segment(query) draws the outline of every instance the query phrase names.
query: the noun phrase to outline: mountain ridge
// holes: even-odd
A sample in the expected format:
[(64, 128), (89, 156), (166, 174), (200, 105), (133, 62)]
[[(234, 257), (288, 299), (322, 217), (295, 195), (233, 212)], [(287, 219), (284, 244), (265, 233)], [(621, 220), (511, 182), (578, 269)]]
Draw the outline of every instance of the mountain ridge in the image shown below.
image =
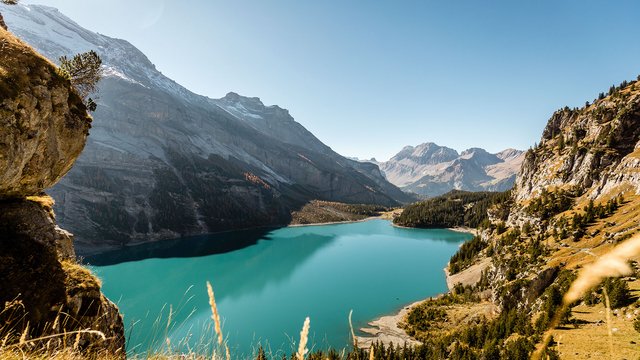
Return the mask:
[(291, 220), (291, 212), (314, 200), (391, 205), (412, 201), (411, 197), (386, 181), (377, 170), (342, 157), (325, 145), (292, 118), (287, 110), (275, 105), (265, 106), (260, 100), (231, 93), (221, 99), (211, 99), (194, 93), (161, 74), (146, 56), (125, 40), (115, 39), (86, 30), (53, 8), (34, 5), (0, 6), (9, 29), (51, 59), (95, 49), (103, 60), (105, 76), (101, 82), (97, 109), (86, 147), (71, 172), (50, 191), (56, 202), (55, 209), (60, 223), (76, 235), (77, 248), (80, 254), (106, 250), (130, 244), (247, 227), (285, 225)]
[(389, 181), (405, 191), (428, 197), (438, 196), (453, 190), (480, 191), (505, 191), (513, 186), (516, 174), (524, 158), (524, 152), (511, 148), (492, 154), (481, 148), (470, 148), (459, 153), (454, 149), (431, 142), (427, 142), (414, 146), (406, 146), (389, 160), (385, 162), (375, 162)]

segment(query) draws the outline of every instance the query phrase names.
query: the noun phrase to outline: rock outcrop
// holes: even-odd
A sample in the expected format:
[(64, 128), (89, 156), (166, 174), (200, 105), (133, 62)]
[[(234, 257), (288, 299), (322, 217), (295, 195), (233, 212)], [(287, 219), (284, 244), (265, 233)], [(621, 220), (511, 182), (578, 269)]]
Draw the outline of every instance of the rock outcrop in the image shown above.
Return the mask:
[[(124, 356), (124, 326), (117, 307), (101, 294), (99, 280), (86, 269), (76, 263), (71, 234), (56, 225), (52, 208), (53, 200), (41, 192), (54, 184), (69, 170), (84, 147), (91, 121), (83, 103), (67, 79), (59, 75), (55, 66), (4, 29), (0, 29), (0, 176), (0, 335), (5, 345), (51, 335), (49, 346), (76, 343), (82, 351), (102, 352), (107, 351), (117, 356)], [(33, 339), (31, 347), (46, 346)], [(73, 331), (85, 331), (77, 335), (62, 335)]]
[[(550, 118), (539, 143), (526, 153), (509, 202), (501, 205), (509, 208), (505, 223), (494, 218), (492, 229), (503, 228), (499, 231), (486, 230), (483, 234), (485, 241), (493, 246), (492, 266), (489, 273), (496, 301), (503, 307), (512, 299), (520, 306), (531, 305), (548, 285), (554, 280), (558, 270), (574, 269), (588, 263), (608, 251), (617, 243), (629, 237), (640, 229), (640, 213), (637, 203), (640, 190), (640, 81), (625, 82), (617, 87), (612, 87), (608, 95), (601, 94), (598, 99), (582, 108), (557, 110)], [(532, 288), (526, 291), (522, 284), (532, 283)], [(510, 286), (516, 291), (508, 297)]]
[(68, 80), (61, 76), (49, 61), (33, 52), (15, 39), (8, 36), (3, 36), (2, 51), (0, 51), (0, 126), (3, 130), (0, 134), (0, 197), (5, 198), (35, 194), (53, 185), (65, 174), (69, 171), (73, 163), (83, 149), (91, 120), (87, 114), (81, 98), (70, 90)]
[(570, 191), (573, 197), (597, 200), (604, 199), (626, 192), (640, 193), (640, 178), (638, 171), (640, 163), (640, 85), (636, 80), (614, 90), (608, 95), (581, 109), (573, 109), (565, 108), (554, 113), (549, 120), (539, 144), (527, 152), (515, 185), (514, 198), (516, 202), (510, 221), (515, 224), (530, 215), (525, 210), (526, 204), (544, 191), (551, 192), (561, 190)]

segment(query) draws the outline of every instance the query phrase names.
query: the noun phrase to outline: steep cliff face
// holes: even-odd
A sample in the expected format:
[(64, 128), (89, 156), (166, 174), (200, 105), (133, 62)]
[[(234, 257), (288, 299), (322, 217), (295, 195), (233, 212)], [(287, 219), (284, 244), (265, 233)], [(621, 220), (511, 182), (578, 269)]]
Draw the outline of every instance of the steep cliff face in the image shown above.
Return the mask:
[(285, 108), (266, 105), (258, 98), (230, 93), (220, 99), (211, 99), (191, 92), (160, 73), (143, 53), (127, 42), (88, 31), (52, 8), (33, 5), (5, 7), (0, 6), (10, 28), (49, 58), (95, 49), (103, 59), (105, 78), (100, 85), (100, 97), (87, 147), (70, 173), (50, 192), (56, 200), (56, 213), (61, 224), (77, 235), (77, 252), (85, 254), (142, 242), (231, 229), (265, 225), (286, 225), (291, 219), (291, 213), (314, 199), (351, 203), (394, 205), (413, 200), (366, 165), (362, 166), (337, 154), (297, 122)]
[[(117, 307), (101, 294), (99, 282), (90, 272), (76, 264), (71, 234), (57, 227), (52, 209), (53, 200), (41, 192), (53, 185), (69, 170), (84, 147), (91, 120), (81, 99), (72, 88), (69, 81), (58, 75), (56, 67), (4, 29), (0, 29), (0, 165), (0, 335), (3, 339), (3, 345), (46, 335), (55, 335), (49, 345), (56, 346), (77, 340), (80, 349), (121, 353), (124, 346), (124, 329)], [(103, 341), (98, 334), (83, 333), (77, 339), (57, 335), (66, 332), (87, 329), (101, 331), (107, 339)], [(43, 344), (33, 343), (32, 348)]]
[(640, 163), (640, 83), (632, 82), (613, 91), (608, 95), (581, 109), (562, 109), (553, 114), (548, 123), (539, 144), (527, 152), (520, 172), (516, 180), (514, 196), (517, 205), (514, 209), (512, 221), (524, 215), (524, 209), (532, 199), (540, 196), (543, 191), (552, 192), (562, 190), (569, 192), (579, 202), (588, 199), (599, 200), (626, 193), (637, 193), (640, 189), (640, 177), (637, 170)]

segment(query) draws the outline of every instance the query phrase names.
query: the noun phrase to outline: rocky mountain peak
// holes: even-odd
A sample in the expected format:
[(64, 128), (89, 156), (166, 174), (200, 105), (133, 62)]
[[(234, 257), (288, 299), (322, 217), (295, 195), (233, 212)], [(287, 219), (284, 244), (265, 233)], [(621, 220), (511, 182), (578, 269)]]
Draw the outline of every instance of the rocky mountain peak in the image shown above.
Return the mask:
[(290, 115), (288, 110), (275, 105), (266, 106), (259, 97), (248, 97), (240, 95), (234, 92), (229, 92), (223, 98), (211, 101), (226, 110), (247, 119), (263, 119), (273, 121), (294, 122), (294, 118)]
[(502, 162), (503, 160), (499, 158), (496, 154), (492, 154), (483, 149), (479, 148), (471, 148), (462, 152), (459, 159), (469, 160), (474, 162), (482, 167), (496, 164)]
[(259, 97), (248, 97), (237, 94), (239, 93), (232, 92), (228, 92), (224, 97), (219, 100), (234, 103), (238, 103), (253, 104), (254, 106), (265, 107), (265, 105), (264, 105)]
[(481, 148), (470, 148), (459, 154), (456, 150), (435, 144), (432, 141), (415, 146), (406, 146), (387, 162), (379, 163), (381, 169), (389, 181), (405, 190), (428, 196), (437, 196), (454, 189), (477, 191), (503, 191), (511, 187), (523, 158), (522, 151), (508, 149), (497, 154), (492, 154)]
[(505, 160), (512, 159), (516, 157), (521, 156), (524, 152), (524, 151), (511, 148), (509, 148), (494, 154), (500, 159)]
[(413, 147), (414, 146), (406, 146), (390, 160), (397, 161), (405, 160), (422, 164), (431, 164), (453, 160), (459, 155), (456, 150), (440, 146), (432, 142), (426, 142)]

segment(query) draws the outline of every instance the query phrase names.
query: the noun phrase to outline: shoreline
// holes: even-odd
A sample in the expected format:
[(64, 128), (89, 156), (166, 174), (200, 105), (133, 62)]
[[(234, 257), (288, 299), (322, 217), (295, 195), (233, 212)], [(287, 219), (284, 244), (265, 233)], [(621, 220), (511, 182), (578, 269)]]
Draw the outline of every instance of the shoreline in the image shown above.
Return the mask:
[[(357, 330), (368, 335), (356, 335), (358, 346), (360, 348), (367, 349), (374, 343), (379, 342), (387, 346), (392, 343), (394, 347), (400, 346), (401, 348), (405, 343), (409, 345), (421, 345), (421, 342), (409, 336), (404, 329), (400, 328), (398, 325), (413, 308), (427, 300), (439, 298), (449, 293), (452, 289), (449, 289), (445, 292), (432, 296), (404, 305), (398, 310), (389, 314), (381, 316), (367, 323), (367, 327), (362, 327)], [(445, 271), (445, 276), (449, 276)]]
[(329, 222), (316, 223), (302, 224), (290, 224), (283, 227), (286, 228), (290, 228), (310, 226), (319, 226), (334, 225), (354, 223), (364, 222), (372, 220), (380, 219), (381, 220), (388, 220), (383, 218), (383, 215), (379, 215), (377, 216), (373, 216), (358, 220), (349, 220)]
[(404, 229), (419, 229), (423, 230), (438, 229), (444, 229), (456, 232), (464, 233), (468, 233), (473, 235), (476, 236), (478, 235), (478, 230), (473, 228), (461, 226), (451, 227), (433, 227), (427, 228), (411, 227), (394, 224), (392, 220), (391, 222), (393, 227)]
[(464, 226), (455, 226), (457, 227), (453, 227), (447, 228), (447, 229), (452, 231), (464, 233), (469, 233), (475, 236), (479, 235), (478, 234), (478, 230), (477, 229)]
[[(357, 335), (358, 347), (368, 349), (374, 342), (380, 342), (386, 345), (402, 346), (406, 343), (410, 345), (418, 345), (422, 343), (412, 338), (401, 328), (398, 325), (405, 317), (410, 310), (424, 301), (441, 297), (451, 292), (455, 283), (466, 283), (475, 282), (481, 273), (491, 260), (487, 258), (458, 273), (451, 275), (448, 270), (448, 264), (443, 270), (447, 287), (446, 292), (431, 296), (403, 306), (398, 310), (389, 314), (383, 315), (367, 323), (367, 327), (363, 327), (357, 330), (368, 335)], [(469, 233), (477, 236), (477, 229), (464, 227), (445, 228), (456, 232)], [(400, 226), (392, 223), (393, 227), (413, 229), (415, 228)]]
[[(367, 327), (362, 327), (357, 330), (368, 335), (356, 335), (358, 348), (369, 349), (374, 343), (379, 342), (387, 345), (391, 344), (402, 347), (405, 343), (409, 345), (419, 345), (423, 343), (412, 338), (401, 328), (398, 325), (404, 318), (409, 311), (416, 306), (427, 299), (423, 299), (409, 304), (402, 307), (394, 313), (388, 315), (384, 315), (367, 323)], [(437, 295), (442, 297), (442, 294)]]

